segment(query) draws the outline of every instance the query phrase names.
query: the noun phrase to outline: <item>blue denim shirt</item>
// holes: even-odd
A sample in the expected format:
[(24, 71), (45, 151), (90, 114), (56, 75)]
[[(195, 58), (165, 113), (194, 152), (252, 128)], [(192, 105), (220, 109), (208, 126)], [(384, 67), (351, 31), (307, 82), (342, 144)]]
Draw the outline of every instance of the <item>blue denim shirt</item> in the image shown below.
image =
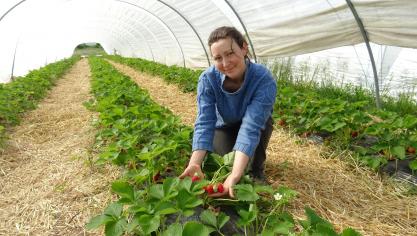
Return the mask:
[(198, 84), (197, 93), (198, 114), (195, 124), (192, 150), (202, 150), (213, 151), (213, 140), (215, 128), (241, 123), (236, 142), (233, 149), (243, 152), (250, 157), (254, 156), (255, 151), (260, 139), (261, 130), (265, 129), (265, 123), (271, 115), (276, 96), (277, 89), (276, 82), (269, 70), (264, 66), (260, 64), (252, 63), (248, 61), (243, 83), (237, 91), (230, 93), (223, 89), (223, 84), (225, 80), (225, 75), (220, 72), (213, 66), (210, 67), (201, 74)]

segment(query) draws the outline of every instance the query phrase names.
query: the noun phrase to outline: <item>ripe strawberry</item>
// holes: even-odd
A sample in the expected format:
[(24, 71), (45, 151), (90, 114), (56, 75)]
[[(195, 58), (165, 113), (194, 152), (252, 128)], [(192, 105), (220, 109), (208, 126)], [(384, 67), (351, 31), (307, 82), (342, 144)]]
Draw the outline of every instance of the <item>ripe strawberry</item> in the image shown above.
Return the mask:
[(200, 180), (200, 178), (197, 172), (195, 172), (193, 177), (192, 175), (192, 182), (195, 182)]
[(158, 171), (153, 177), (153, 181), (156, 182), (159, 180), (160, 180), (161, 176), (160, 177), (160, 172)]
[(352, 131), (351, 133), (351, 137), (354, 138), (356, 138), (358, 135), (359, 134), (358, 131)]
[(209, 185), (205, 187), (205, 189), (208, 194), (212, 194), (214, 192), (213, 187), (213, 185)]
[(407, 149), (407, 152), (411, 154), (415, 154), (416, 152), (416, 148), (415, 148), (411, 146), (410, 145)]
[(219, 193), (223, 193), (224, 191), (224, 187), (220, 182), (217, 187), (217, 189)]
[(192, 182), (195, 182), (200, 180), (201, 179), (197, 176), (193, 176), (192, 178)]
[(282, 119), (278, 121), (278, 125), (283, 126), (287, 125), (286, 124), (285, 120), (283, 119)]

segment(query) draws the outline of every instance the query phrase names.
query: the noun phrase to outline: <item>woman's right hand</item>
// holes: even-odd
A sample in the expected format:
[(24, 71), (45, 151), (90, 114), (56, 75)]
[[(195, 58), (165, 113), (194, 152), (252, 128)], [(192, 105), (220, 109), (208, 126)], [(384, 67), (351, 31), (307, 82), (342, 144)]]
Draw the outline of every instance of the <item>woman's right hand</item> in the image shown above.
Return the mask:
[(185, 176), (190, 176), (192, 179), (193, 175), (194, 177), (196, 172), (198, 176), (201, 180), (202, 179), (204, 178), (204, 174), (201, 169), (200, 165), (190, 163), (187, 167), (179, 177), (180, 179), (187, 177)]

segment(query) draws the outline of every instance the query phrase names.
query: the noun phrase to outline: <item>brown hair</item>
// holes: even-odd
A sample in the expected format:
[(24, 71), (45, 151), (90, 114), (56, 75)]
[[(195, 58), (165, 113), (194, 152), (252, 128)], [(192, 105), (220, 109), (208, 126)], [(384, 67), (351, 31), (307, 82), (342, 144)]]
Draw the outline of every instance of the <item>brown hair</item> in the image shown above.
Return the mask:
[(245, 39), (241, 33), (234, 27), (222, 26), (212, 31), (208, 39), (208, 45), (210, 48), (212, 44), (220, 40), (220, 39), (224, 39), (229, 37), (237, 43), (240, 48), (243, 48), (244, 43), (247, 43)]
[[(212, 31), (208, 39), (208, 45), (210, 48), (212, 44), (220, 40), (221, 39), (229, 38), (229, 37), (234, 41), (235, 41), (240, 48), (243, 48), (245, 43), (247, 46), (247, 42), (243, 35), (234, 27), (224, 26), (222, 26)], [(248, 55), (246, 55), (245, 58), (248, 58)]]

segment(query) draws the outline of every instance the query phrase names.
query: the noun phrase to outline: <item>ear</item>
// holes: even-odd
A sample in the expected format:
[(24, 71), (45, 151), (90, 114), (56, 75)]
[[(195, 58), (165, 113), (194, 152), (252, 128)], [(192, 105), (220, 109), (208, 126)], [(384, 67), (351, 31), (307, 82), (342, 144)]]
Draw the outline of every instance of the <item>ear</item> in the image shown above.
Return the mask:
[(244, 52), (245, 57), (248, 53), (249, 52), (248, 45), (246, 42), (243, 42), (243, 46), (242, 49)]

